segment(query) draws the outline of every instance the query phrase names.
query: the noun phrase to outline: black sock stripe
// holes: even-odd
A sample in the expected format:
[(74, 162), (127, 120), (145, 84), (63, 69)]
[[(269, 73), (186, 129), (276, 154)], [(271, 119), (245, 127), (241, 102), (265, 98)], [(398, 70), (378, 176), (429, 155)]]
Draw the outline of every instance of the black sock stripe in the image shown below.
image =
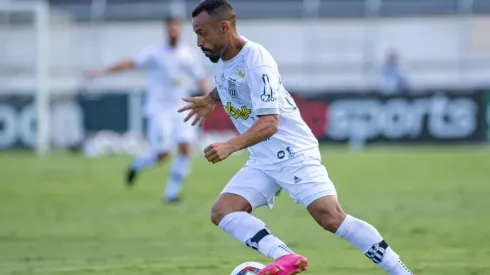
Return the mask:
[(260, 241), (266, 236), (270, 234), (268, 230), (265, 228), (261, 230), (255, 235), (250, 239), (253, 243), (254, 242), (258, 243)]
[(270, 232), (266, 227), (258, 232), (251, 238), (246, 241), (245, 244), (250, 247), (256, 250), (258, 249), (258, 244), (262, 239), (268, 235), (270, 235)]
[(384, 249), (388, 248), (389, 245), (384, 241), (386, 240), (382, 240), (379, 244), (379, 246), (383, 248)]

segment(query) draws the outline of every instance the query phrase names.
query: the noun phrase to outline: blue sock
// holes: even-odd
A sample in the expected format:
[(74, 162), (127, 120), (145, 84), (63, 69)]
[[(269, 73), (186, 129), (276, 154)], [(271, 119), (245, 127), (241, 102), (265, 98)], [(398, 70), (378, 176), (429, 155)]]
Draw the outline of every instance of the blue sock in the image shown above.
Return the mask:
[(136, 171), (140, 171), (141, 169), (155, 165), (158, 161), (158, 154), (154, 153), (153, 153), (137, 158), (135, 158), (132, 163), (131, 168)]
[(172, 199), (177, 198), (181, 190), (183, 182), (189, 173), (190, 167), (190, 158), (187, 156), (180, 155), (175, 158), (173, 165), (170, 178), (168, 181), (166, 188), (164, 192), (164, 199)]

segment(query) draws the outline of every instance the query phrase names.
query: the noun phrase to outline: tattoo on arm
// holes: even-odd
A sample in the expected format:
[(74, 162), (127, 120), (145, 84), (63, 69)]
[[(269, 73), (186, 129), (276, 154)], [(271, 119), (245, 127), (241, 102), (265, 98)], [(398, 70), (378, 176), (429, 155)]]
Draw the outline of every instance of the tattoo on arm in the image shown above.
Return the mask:
[(217, 88), (215, 88), (211, 91), (210, 96), (214, 101), (219, 102), (221, 101), (220, 97), (218, 93)]

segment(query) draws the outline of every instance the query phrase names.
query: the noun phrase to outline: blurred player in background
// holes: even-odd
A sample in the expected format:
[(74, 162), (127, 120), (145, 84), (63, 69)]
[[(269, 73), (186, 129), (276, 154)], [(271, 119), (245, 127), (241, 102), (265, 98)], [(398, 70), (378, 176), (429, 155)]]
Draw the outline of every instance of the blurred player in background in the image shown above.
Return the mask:
[(168, 41), (162, 44), (149, 46), (140, 51), (137, 55), (130, 59), (123, 60), (105, 69), (92, 71), (87, 74), (88, 78), (100, 77), (108, 74), (135, 69), (145, 69), (149, 74), (149, 81), (146, 89), (146, 100), (144, 109), (145, 115), (148, 120), (147, 135), (150, 146), (150, 152), (145, 156), (133, 160), (127, 172), (126, 181), (128, 186), (132, 186), (139, 171), (144, 168), (154, 166), (167, 158), (176, 145), (178, 146), (178, 155), (173, 164), (170, 178), (163, 195), (163, 200), (167, 202), (175, 202), (180, 200), (180, 192), (183, 182), (190, 172), (190, 157), (191, 145), (195, 140), (197, 134), (194, 128), (184, 123), (182, 115), (177, 112), (182, 97), (189, 96), (191, 91), (189, 79), (197, 82), (201, 93), (205, 94), (209, 92), (204, 70), (199, 61), (187, 46), (180, 43), (182, 24), (181, 20), (175, 17), (168, 17), (165, 23)]
[[(239, 35), (236, 30), (236, 17), (232, 6), (225, 0), (204, 0), (193, 10), (193, 28), (197, 35), (197, 44), (208, 58), (215, 63), (214, 72), (217, 88), (207, 95), (183, 99), (189, 104), (178, 111), (191, 110), (185, 120), (194, 119), (192, 124), (203, 124), (203, 120), (213, 111), (216, 104), (221, 102), (240, 134), (227, 142), (212, 144), (205, 149), (205, 156), (210, 163), (220, 162), (235, 152), (247, 148), (250, 153), (250, 159), (225, 187), (213, 206), (211, 220), (224, 231), (243, 243), (275, 261), (260, 271), (258, 275), (291, 275), (305, 271), (309, 261), (303, 256), (296, 254), (282, 241), (273, 234), (261, 220), (250, 214), (255, 208), (266, 205), (271, 208), (278, 193), (284, 189), (296, 203), (302, 203), (320, 226), (349, 242), (387, 273), (394, 275), (407, 275), (411, 273), (373, 225), (345, 213), (338, 203), (336, 189), (322, 163), (317, 140), (304, 121), (293, 99), (283, 86), (277, 64), (269, 52), (262, 46)], [(292, 217), (290, 226), (293, 231), (296, 225)]]

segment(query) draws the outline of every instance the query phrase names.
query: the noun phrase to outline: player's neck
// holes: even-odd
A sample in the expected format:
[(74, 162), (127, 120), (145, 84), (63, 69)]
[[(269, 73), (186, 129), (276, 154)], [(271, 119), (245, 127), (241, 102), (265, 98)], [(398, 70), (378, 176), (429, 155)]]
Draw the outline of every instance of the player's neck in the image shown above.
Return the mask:
[(175, 41), (174, 39), (170, 39), (169, 42), (170, 47), (173, 48), (177, 48), (178, 44), (178, 42), (175, 38)]
[(222, 61), (227, 61), (233, 58), (238, 55), (245, 45), (246, 41), (241, 38), (238, 34), (233, 34), (231, 38), (227, 48), (224, 51), (221, 57)]

